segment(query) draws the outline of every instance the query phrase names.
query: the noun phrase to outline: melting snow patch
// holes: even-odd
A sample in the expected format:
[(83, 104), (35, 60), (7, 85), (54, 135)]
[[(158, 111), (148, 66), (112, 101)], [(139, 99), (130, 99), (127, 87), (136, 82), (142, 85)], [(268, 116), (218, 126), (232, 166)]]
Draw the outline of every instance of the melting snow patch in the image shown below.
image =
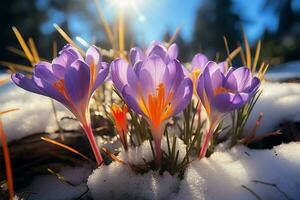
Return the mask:
[[(34, 133), (45, 132), (52, 132), (58, 129), (55, 119), (54, 113), (52, 107), (51, 100), (46, 97), (28, 92), (9, 83), (1, 88), (6, 91), (2, 91), (6, 94), (0, 98), (0, 111), (18, 108), (19, 110), (6, 114), (2, 116), (4, 127), (8, 142), (9, 141), (16, 140)], [(64, 116), (74, 116), (60, 104), (54, 101), (58, 116), (59, 119)], [(67, 126), (63, 128), (70, 129), (76, 129), (79, 127), (79, 123), (69, 122)]]
[(94, 199), (142, 199), (146, 200), (159, 199), (167, 199), (171, 193), (178, 191), (179, 182), (180, 180), (175, 176), (171, 176), (167, 171), (162, 175), (155, 171), (151, 171), (143, 175), (139, 174), (135, 174), (129, 166), (118, 163), (113, 163), (108, 166), (103, 166), (95, 170), (88, 180), (88, 186)]
[[(180, 180), (175, 176), (171, 176), (168, 172), (164, 172), (161, 176), (157, 171), (150, 171), (144, 174), (136, 174), (129, 165), (125, 165), (115, 162), (107, 166), (103, 166), (95, 170), (88, 180), (88, 185), (94, 199), (149, 199), (147, 200), (156, 199), (168, 199), (169, 195), (179, 190), (178, 189)], [(134, 164), (144, 164), (144, 162), (154, 160), (149, 142), (144, 142), (141, 146), (134, 148), (130, 148), (127, 152), (123, 151), (119, 154), (119, 158), (127, 163)], [(181, 140), (177, 140), (176, 147), (179, 152), (179, 160), (183, 159), (186, 147)], [(162, 149), (167, 153), (167, 148), (166, 139), (164, 138), (162, 142)]]
[[(252, 193), (247, 190), (249, 189), (262, 199), (298, 199), (300, 192), (300, 158), (299, 154), (300, 150), (300, 143), (291, 143), (278, 146), (271, 150), (251, 150), (243, 146), (238, 146), (227, 152), (215, 152), (210, 158), (206, 158), (200, 161), (195, 161), (189, 166), (181, 183), (179, 193), (174, 195), (171, 199), (190, 199), (213, 200), (221, 199), (240, 200), (251, 200), (256, 199)], [(270, 184), (276, 184), (277, 189), (273, 186)]]
[(88, 190), (87, 186), (85, 182), (91, 170), (90, 166), (86, 165), (82, 165), (74, 168), (68, 167), (63, 168), (59, 173), (68, 181), (73, 185), (68, 184), (61, 181), (54, 175), (51, 175), (36, 177), (33, 181), (28, 187), (23, 190), (24, 193), (30, 194), (29, 200), (41, 200), (39, 199), (47, 200), (58, 200), (73, 199), (77, 199)]
[(266, 82), (263, 86), (263, 92), (260, 98), (254, 107), (247, 124), (245, 128), (245, 134), (248, 134), (254, 125), (257, 118), (262, 111), (264, 114), (262, 121), (257, 131), (258, 135), (270, 132), (275, 130), (279, 124), (288, 120), (295, 121), (300, 121), (300, 108), (299, 104), (300, 100), (300, 89), (299, 84), (295, 83), (270, 83)]

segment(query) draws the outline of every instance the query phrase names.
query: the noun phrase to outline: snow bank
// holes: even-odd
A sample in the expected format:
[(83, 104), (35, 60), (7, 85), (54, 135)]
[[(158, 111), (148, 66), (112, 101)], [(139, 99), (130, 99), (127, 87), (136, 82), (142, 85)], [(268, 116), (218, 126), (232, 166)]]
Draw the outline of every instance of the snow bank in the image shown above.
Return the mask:
[[(142, 175), (134, 172), (129, 165), (125, 165), (115, 162), (107, 166), (103, 166), (94, 170), (92, 174), (88, 177), (91, 172), (89, 166), (86, 165), (74, 168), (64, 168), (60, 173), (69, 181), (77, 186), (71, 186), (61, 182), (54, 175), (43, 176), (35, 178), (31, 185), (23, 190), (32, 193), (30, 200), (41, 199), (50, 200), (75, 199), (85, 192), (88, 186), (90, 192), (86, 195), (90, 195), (95, 199), (143, 199), (150, 200), (171, 199), (180, 200), (185, 199), (194, 200), (216, 200), (220, 199), (225, 200), (251, 200), (256, 199), (245, 187), (256, 193), (261, 199), (287, 199), (285, 195), (290, 199), (297, 199), (300, 193), (300, 158), (299, 154), (300, 150), (300, 143), (289, 143), (280, 145), (271, 150), (253, 150), (243, 146), (237, 146), (225, 152), (215, 152), (211, 157), (193, 161), (185, 172), (184, 179), (180, 181), (176, 175), (172, 176), (166, 171), (162, 176), (156, 171), (150, 171)], [(135, 151), (128, 151), (128, 157), (133, 158), (138, 158), (150, 157), (151, 152), (145, 151), (137, 156)], [(124, 159), (126, 154), (122, 152), (119, 157)], [(275, 183), (278, 189), (269, 185)]]
[(88, 176), (91, 172), (91, 167), (87, 165), (83, 165), (74, 168), (68, 167), (61, 169), (60, 174), (68, 181), (75, 185), (73, 186), (65, 183), (61, 181), (54, 175), (41, 176), (34, 179), (33, 181), (27, 188), (23, 189), (18, 196), (20, 196), (23, 192), (31, 195), (28, 199), (33, 200), (59, 200), (72, 199), (76, 199), (83, 194), (88, 190), (86, 183), (85, 183)]
[(135, 174), (129, 166), (118, 163), (115, 162), (108, 166), (103, 166), (95, 170), (88, 180), (88, 186), (94, 199), (150, 199), (167, 199), (170, 194), (178, 190), (179, 182), (180, 180), (175, 176), (171, 176), (167, 171), (161, 176), (156, 170), (155, 172), (151, 171), (143, 175), (139, 174)]
[[(299, 154), (300, 150), (300, 142), (280, 145), (271, 150), (252, 150), (242, 146), (238, 146), (226, 152), (216, 152), (210, 158), (206, 158), (200, 161), (197, 160), (191, 163), (186, 172), (184, 178), (181, 182), (176, 176), (172, 177), (166, 171), (162, 176), (155, 172), (151, 171), (143, 175), (135, 174), (128, 165), (124, 165), (116, 162), (108, 166), (103, 166), (95, 170), (88, 180), (88, 186), (94, 199), (166, 199), (215, 200), (221, 199), (226, 200), (253, 200), (255, 198), (245, 187), (250, 189), (263, 199), (285, 199), (285, 195), (292, 199), (297, 199), (300, 192), (300, 158)], [(276, 184), (279, 190), (267, 184)]]
[(275, 130), (279, 123), (284, 122), (288, 120), (296, 121), (300, 121), (300, 105), (299, 107), (300, 99), (300, 85), (296, 83), (272, 83), (266, 82), (263, 86), (263, 92), (260, 98), (254, 108), (247, 124), (245, 128), (245, 135), (251, 131), (254, 124), (260, 112), (263, 112), (264, 114), (261, 124), (257, 131), (258, 135), (273, 131)]
[[(176, 192), (178, 189), (180, 180), (175, 176), (171, 176), (167, 171), (161, 175), (156, 171), (149, 171), (148, 173), (141, 175), (134, 172), (129, 165), (125, 165), (115, 162), (110, 165), (101, 167), (95, 170), (88, 180), (88, 185), (94, 199), (167, 199), (170, 194)], [(149, 142), (145, 141), (140, 147), (134, 148), (130, 148), (127, 152), (123, 151), (119, 154), (119, 158), (127, 163), (138, 165), (142, 165), (146, 161), (154, 160)], [(185, 155), (186, 151), (186, 147), (181, 140), (176, 140), (176, 149), (179, 150), (179, 160), (181, 161)], [(167, 153), (167, 147), (166, 138), (163, 138), (162, 145), (162, 149)]]
[[(121, 151), (118, 156), (119, 158), (127, 163), (138, 164), (144, 164), (145, 162), (153, 160), (153, 155), (149, 141), (145, 141), (143, 144), (135, 148), (129, 148), (127, 152), (125, 151)], [(177, 138), (176, 143), (176, 150), (174, 151), (179, 151), (178, 161), (184, 160), (183, 159), (186, 154), (186, 146), (183, 142), (183, 141)], [(164, 152), (168, 153), (168, 149), (166, 137), (163, 137), (162, 141), (161, 148)], [(173, 142), (172, 136), (170, 139), (170, 148), (172, 148)], [(153, 147), (155, 146), (153, 141)]]
[[(22, 89), (17, 87), (11, 83), (1, 86), (2, 91), (2, 95), (0, 99), (0, 110), (6, 110), (15, 108), (19, 108), (19, 110), (3, 115), (2, 120), (3, 118), (4, 128), (7, 136), (7, 140), (10, 141), (18, 139), (29, 135), (34, 133), (47, 131), (48, 132), (52, 132), (58, 129), (55, 119), (50, 99), (46, 97), (32, 93), (26, 91)], [(72, 116), (72, 114), (67, 110), (59, 103), (55, 102), (56, 107), (59, 120), (63, 116)], [(68, 121), (67, 125), (62, 126), (67, 129), (78, 128), (78, 123), (76, 123)]]
[[(238, 200), (251, 200), (256, 199), (253, 195), (241, 186), (245, 186), (254, 192), (262, 199), (286, 199), (285, 194), (291, 199), (298, 199), (300, 192), (300, 158), (299, 154), (300, 150), (300, 143), (290, 143), (281, 145), (276, 147), (272, 150), (251, 150), (243, 146), (238, 146), (227, 152), (218, 152), (213, 154), (210, 158), (206, 158), (200, 161), (194, 161), (186, 171), (184, 180), (180, 183), (180, 190), (178, 194), (174, 194), (170, 199), (188, 199), (211, 200), (223, 199)], [(276, 184), (279, 190), (273, 187), (261, 182)], [(261, 181), (260, 183), (256, 181)]]
[(284, 79), (291, 78), (300, 77), (300, 61), (294, 61), (286, 63), (270, 68), (266, 74), (266, 79), (276, 81)]

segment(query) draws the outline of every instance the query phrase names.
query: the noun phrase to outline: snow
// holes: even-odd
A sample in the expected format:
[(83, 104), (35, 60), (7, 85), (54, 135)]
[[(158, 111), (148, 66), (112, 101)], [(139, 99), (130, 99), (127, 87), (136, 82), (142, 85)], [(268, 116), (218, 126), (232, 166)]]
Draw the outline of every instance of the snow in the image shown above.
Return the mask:
[[(50, 98), (28, 92), (16, 86), (11, 83), (1, 86), (2, 91), (2, 95), (0, 99), (0, 109), (1, 111), (10, 109), (19, 108), (19, 110), (3, 115), (2, 118), (6, 135), (8, 141), (16, 140), (34, 133), (43, 132), (48, 132), (50, 133), (58, 129), (55, 119)], [(59, 103), (55, 102), (55, 106), (57, 110), (57, 114), (59, 119), (65, 116), (72, 116), (72, 114), (67, 110)], [(68, 123), (62, 123), (64, 129), (75, 129), (79, 127), (79, 124), (68, 120)]]
[(247, 124), (245, 128), (245, 134), (249, 133), (254, 125), (255, 121), (259, 115), (260, 112), (263, 112), (264, 115), (261, 123), (257, 131), (257, 136), (268, 132), (275, 131), (280, 122), (284, 122), (289, 120), (294, 121), (300, 121), (300, 108), (299, 104), (300, 100), (300, 89), (299, 84), (295, 83), (274, 83), (266, 82), (263, 86), (263, 92), (261, 96), (256, 104), (254, 108)]
[[(102, 166), (94, 171), (89, 177), (87, 176), (91, 173), (89, 165), (84, 165), (73, 168), (69, 167), (63, 168), (59, 173), (76, 186), (70, 186), (60, 181), (53, 175), (42, 176), (35, 178), (31, 184), (17, 195), (19, 196), (23, 192), (31, 192), (30, 200), (41, 199), (49, 200), (56, 199), (56, 200), (77, 198), (87, 190), (87, 185), (90, 191), (87, 195), (97, 199), (145, 199), (150, 200), (155, 199), (167, 199), (214, 200), (218, 199), (245, 200), (251, 200), (256, 199), (244, 186), (256, 193), (262, 199), (287, 199), (285, 195), (290, 199), (297, 199), (300, 192), (300, 175), (299, 171), (300, 165), (300, 142), (280, 145), (271, 150), (253, 150), (241, 145), (233, 148), (231, 150), (215, 152), (211, 157), (193, 161), (185, 172), (184, 179), (180, 181), (176, 175), (172, 177), (168, 172), (164, 172), (161, 176), (157, 171), (150, 171), (144, 174), (137, 174), (127, 165), (115, 162), (107, 166)], [(277, 189), (267, 184), (276, 184)], [(129, 151), (128, 154), (135, 154), (135, 151)]]
[[(244, 146), (237, 146), (225, 152), (216, 152), (209, 158), (193, 161), (187, 169), (183, 180), (181, 181), (175, 176), (171, 177), (167, 171), (163, 175), (159, 175), (157, 171), (151, 171), (143, 175), (134, 173), (129, 166), (115, 162), (110, 165), (101, 167), (95, 170), (90, 176), (88, 180), (88, 184), (91, 194), (94, 199), (176, 199), (194, 199), (213, 200), (217, 199), (248, 200), (255, 199), (253, 195), (242, 186), (249, 188), (263, 199), (285, 199), (284, 194), (291, 198), (297, 198), (300, 192), (300, 175), (299, 171), (300, 165), (300, 143), (291, 143), (278, 146), (271, 150), (251, 150)], [(262, 183), (269, 183), (276, 184), (279, 190), (270, 186)], [(135, 157), (135, 151), (130, 151), (126, 154), (134, 154)], [(253, 181), (262, 181), (260, 183)]]
[(62, 169), (59, 173), (61, 175), (68, 181), (75, 185), (73, 186), (68, 184), (61, 181), (54, 175), (50, 175), (42, 176), (35, 178), (31, 184), (27, 187), (21, 191), (19, 196), (21, 196), (22, 192), (31, 194), (29, 200), (41, 200), (39, 199), (48, 200), (57, 200), (72, 199), (76, 199), (88, 190), (87, 186), (85, 182), (88, 176), (91, 172), (90, 166), (85, 164), (85, 165), (74, 167), (66, 167)]
[(103, 166), (95, 170), (88, 180), (88, 185), (92, 195), (93, 199), (165, 199), (172, 193), (176, 191), (179, 185), (179, 180), (176, 176), (172, 176), (167, 172), (160, 176), (156, 170), (155, 172), (151, 171), (143, 175), (139, 174), (135, 174), (129, 166), (114, 162), (108, 166)]
[(291, 62), (285, 63), (277, 66), (271, 67), (266, 74), (266, 79), (275, 81), (285, 79), (291, 78), (300, 77), (300, 61), (293, 61)]
[(216, 199), (247, 200), (255, 199), (254, 195), (241, 186), (245, 186), (253, 191), (262, 199), (286, 199), (283, 193), (268, 185), (253, 181), (260, 181), (274, 184), (290, 198), (295, 200), (299, 196), (300, 190), (300, 175), (299, 171), (300, 165), (300, 158), (299, 154), (300, 148), (300, 143), (291, 143), (278, 146), (271, 150), (251, 150), (243, 146), (237, 146), (226, 152), (218, 152), (213, 154), (210, 158), (206, 158), (200, 161), (194, 161), (187, 169), (184, 180), (180, 183), (180, 190), (178, 194), (173, 194), (175, 199), (195, 199), (212, 200)]
[[(122, 150), (118, 156), (122, 161), (133, 164), (144, 164), (145, 162), (153, 160), (153, 155), (149, 141), (145, 141), (143, 144), (137, 147), (133, 148), (129, 148), (127, 152)], [(183, 159), (186, 154), (186, 145), (184, 144), (182, 140), (178, 139), (176, 141), (176, 152), (179, 151), (178, 161), (184, 160)], [(166, 137), (164, 137), (163, 136), (161, 149), (165, 152), (167, 153), (168, 149)], [(173, 140), (171, 137), (170, 139), (170, 147), (171, 149), (173, 144)], [(154, 147), (154, 142), (153, 145)]]

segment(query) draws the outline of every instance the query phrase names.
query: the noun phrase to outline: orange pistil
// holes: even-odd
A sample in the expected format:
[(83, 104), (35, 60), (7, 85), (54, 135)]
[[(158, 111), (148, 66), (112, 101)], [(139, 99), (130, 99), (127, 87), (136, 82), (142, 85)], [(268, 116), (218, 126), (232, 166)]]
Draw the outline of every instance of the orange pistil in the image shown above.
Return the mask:
[(90, 85), (94, 85), (93, 84), (95, 80), (96, 74), (95, 75), (96, 70), (95, 69), (95, 65), (93, 61), (90, 66)]
[(236, 91), (229, 89), (227, 89), (223, 87), (219, 87), (215, 89), (214, 92), (214, 96), (224, 93), (229, 93), (227, 92), (236, 93)]
[(127, 123), (126, 114), (128, 111), (127, 105), (125, 104), (122, 109), (119, 105), (113, 104), (111, 107), (111, 111), (113, 118), (115, 122), (116, 128), (123, 144), (126, 149), (127, 147), (126, 137), (127, 133)]
[(97, 67), (93, 61), (90, 65), (90, 91), (89, 91), (90, 93), (92, 89), (92, 85), (93, 86), (95, 81), (97, 77)]
[(172, 105), (170, 103), (173, 97), (174, 93), (170, 92), (167, 98), (165, 98), (165, 87), (163, 83), (160, 83), (157, 89), (157, 94), (155, 95), (150, 94), (148, 97), (148, 105), (147, 107), (146, 103), (143, 98), (139, 101), (139, 103), (140, 107), (145, 114), (150, 120), (151, 121), (154, 128), (158, 128), (164, 120), (165, 120), (170, 117), (173, 111)]

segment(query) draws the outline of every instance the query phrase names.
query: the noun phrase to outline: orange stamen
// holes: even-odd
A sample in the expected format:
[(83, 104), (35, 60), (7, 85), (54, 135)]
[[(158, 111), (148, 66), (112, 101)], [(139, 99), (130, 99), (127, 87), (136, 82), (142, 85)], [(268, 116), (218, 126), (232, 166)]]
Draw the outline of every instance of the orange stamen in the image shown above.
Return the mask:
[(90, 85), (94, 85), (93, 84), (95, 80), (96, 74), (95, 75), (96, 70), (95, 69), (95, 65), (93, 61), (90, 66)]
[(215, 89), (214, 92), (214, 96), (224, 93), (229, 93), (227, 92), (236, 93), (236, 91), (222, 87), (219, 87)]
[(199, 76), (202, 72), (200, 69), (194, 69), (190, 74), (190, 79), (192, 80), (193, 84), (194, 88), (193, 86), (194, 90), (194, 93), (197, 94), (196, 87), (197, 89), (196, 83)]
[[(140, 107), (145, 114), (151, 121), (154, 128), (158, 128), (161, 125), (162, 121), (163, 121), (170, 117), (173, 111), (173, 109), (170, 103), (173, 97), (174, 93), (170, 92), (167, 98), (165, 100), (165, 88), (163, 83), (162, 83), (158, 86), (156, 95), (149, 94), (148, 99), (148, 107), (146, 104), (142, 97), (142, 99), (139, 103)], [(143, 111), (148, 111), (146, 112)]]
[(203, 94), (204, 100), (203, 104), (207, 112), (207, 115), (210, 116), (211, 114), (211, 112), (209, 100), (205, 91), (203, 91)]

